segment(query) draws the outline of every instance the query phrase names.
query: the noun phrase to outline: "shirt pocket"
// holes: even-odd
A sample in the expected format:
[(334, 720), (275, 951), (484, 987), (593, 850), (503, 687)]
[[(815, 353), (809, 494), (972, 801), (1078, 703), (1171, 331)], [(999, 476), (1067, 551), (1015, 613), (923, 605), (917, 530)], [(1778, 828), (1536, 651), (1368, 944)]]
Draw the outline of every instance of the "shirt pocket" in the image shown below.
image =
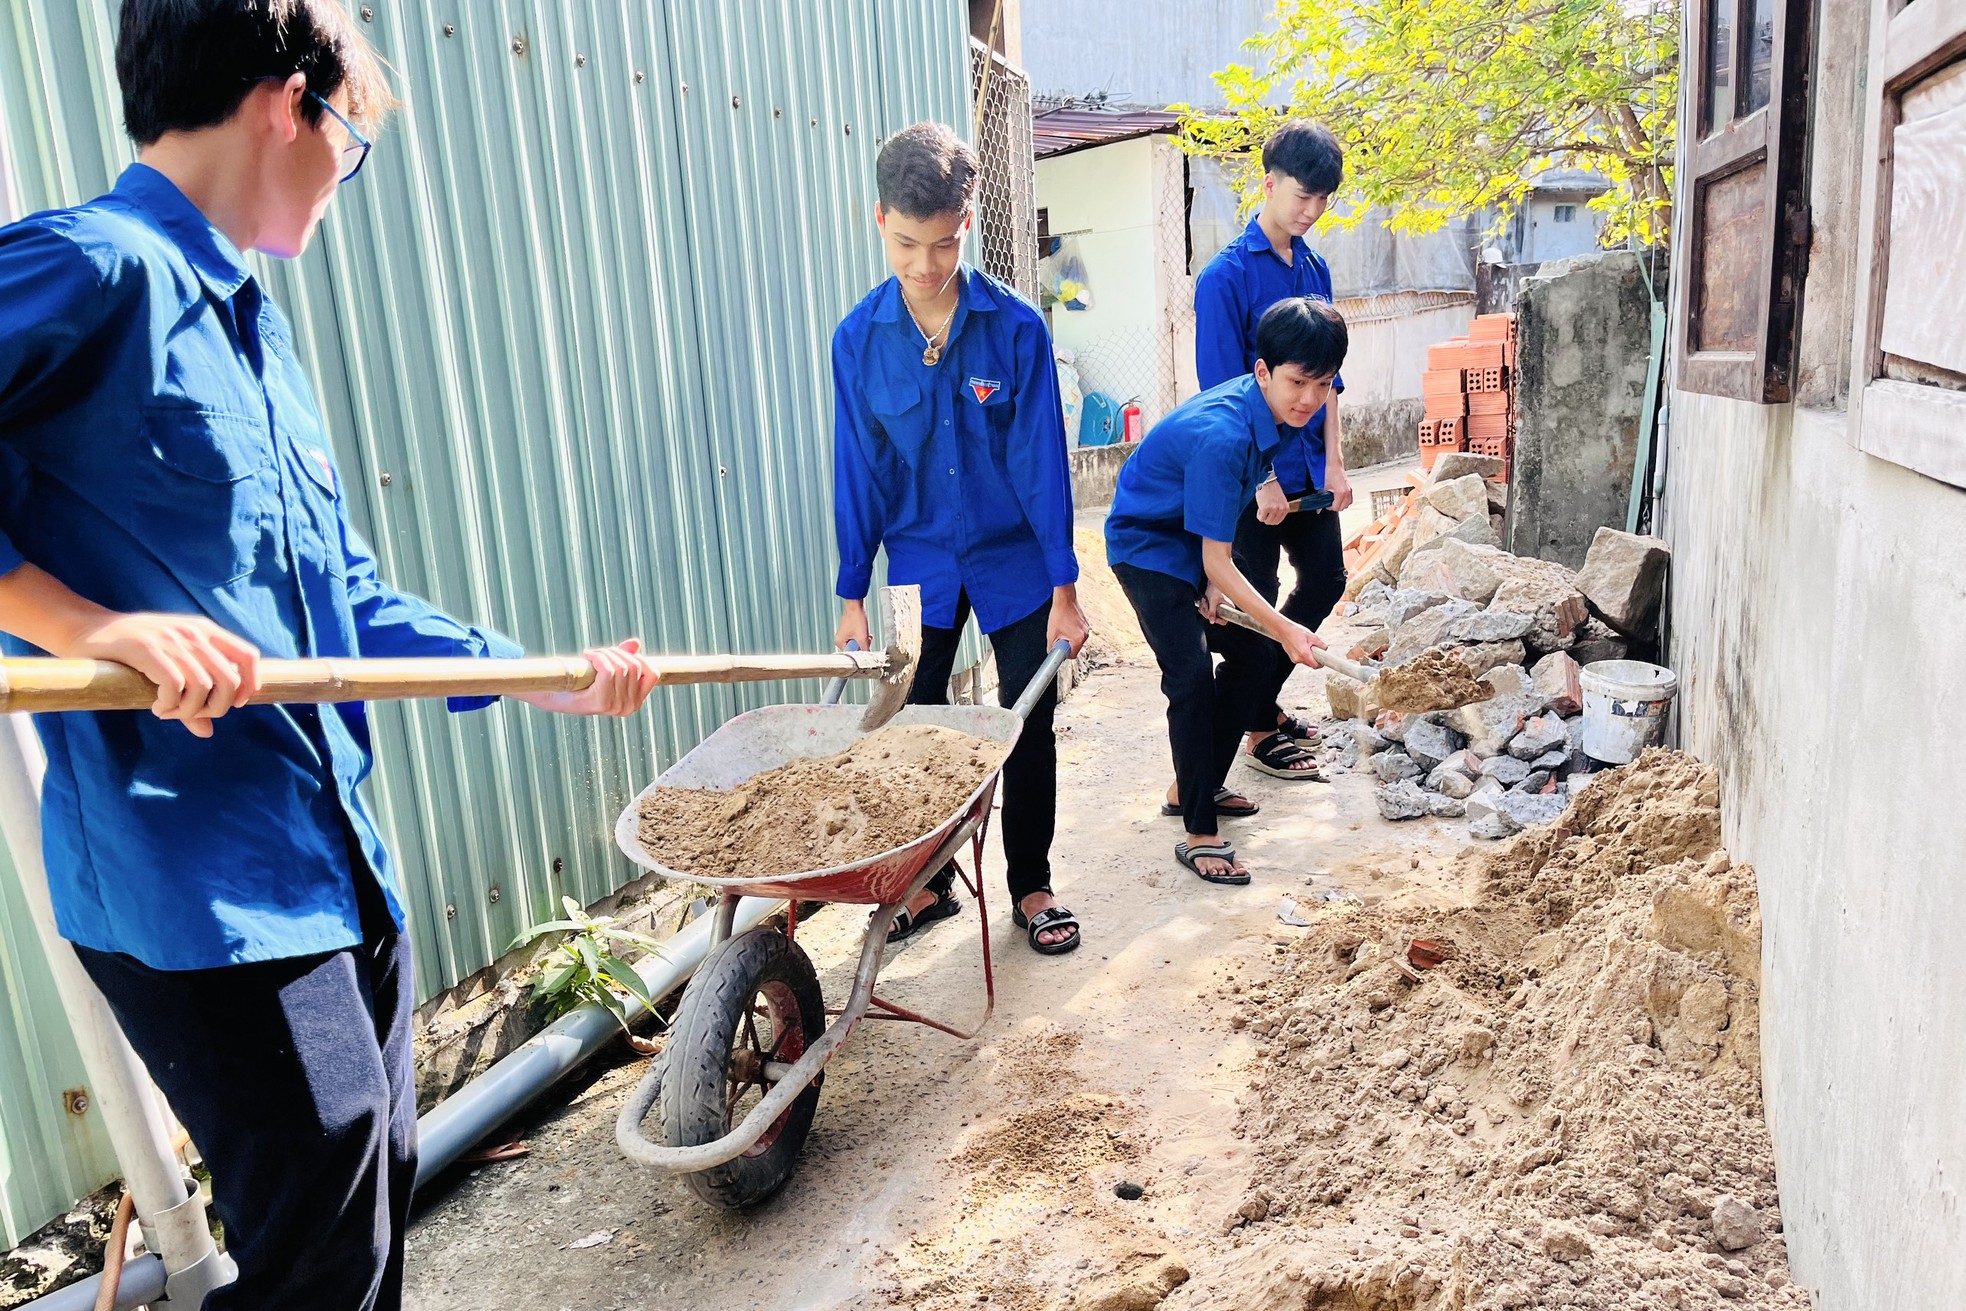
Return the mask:
[(148, 522), (137, 526), (154, 545), (160, 559), (185, 581), (216, 587), (239, 580), (253, 571), (273, 525), (271, 479), (272, 449), (262, 421), (221, 411), (187, 407), (150, 407), (143, 414), (143, 434), (156, 468), (136, 491), (139, 511)]
[(973, 435), (980, 434), (986, 438), (993, 457), (1001, 464), (1008, 459), (1008, 435), (1017, 413), (1013, 392), (1014, 373), (1001, 357), (987, 355), (966, 364), (960, 391), (960, 404), (965, 416), (964, 427)]
[(930, 436), (932, 418), (920, 383), (904, 377), (877, 377), (869, 380), (865, 393), (868, 407), (887, 439), (911, 467), (919, 467), (925, 455)]
[(339, 480), (331, 458), (324, 448), (304, 439), (296, 438), (291, 445), (303, 473), (302, 488), (306, 500), (311, 542), (302, 542), (307, 554), (318, 554), (322, 567), (332, 576), (345, 577), (346, 560), (341, 541)]

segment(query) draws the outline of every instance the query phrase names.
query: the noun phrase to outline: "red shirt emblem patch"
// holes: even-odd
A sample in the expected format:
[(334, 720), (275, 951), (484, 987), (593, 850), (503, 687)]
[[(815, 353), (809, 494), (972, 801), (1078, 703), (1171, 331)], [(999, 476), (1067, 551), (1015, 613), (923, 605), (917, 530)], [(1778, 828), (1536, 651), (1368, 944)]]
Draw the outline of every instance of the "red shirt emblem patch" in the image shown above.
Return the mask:
[(971, 376), (967, 381), (967, 385), (978, 403), (987, 403), (1001, 388), (1001, 382), (994, 380), (986, 380)]

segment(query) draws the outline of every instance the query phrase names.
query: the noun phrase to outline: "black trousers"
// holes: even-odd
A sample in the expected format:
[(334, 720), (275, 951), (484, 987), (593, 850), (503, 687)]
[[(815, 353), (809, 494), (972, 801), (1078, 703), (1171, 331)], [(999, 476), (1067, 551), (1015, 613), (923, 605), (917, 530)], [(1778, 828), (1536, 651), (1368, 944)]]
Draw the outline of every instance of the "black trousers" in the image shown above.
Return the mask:
[(415, 1170), (416, 1101), (411, 1036), (414, 990), (410, 943), (395, 931), (369, 876), (362, 873), (364, 945), (321, 955), (193, 971), (157, 971), (130, 957), (77, 947), (77, 954), (212, 1171), (214, 1201), (239, 1278), (207, 1299), (204, 1311), (396, 1311), (401, 1305), (404, 1239)]
[[(1111, 566), (1136, 613), (1143, 633), (1162, 670), (1161, 687), (1168, 700), (1168, 730), (1185, 828), (1191, 834), (1218, 833), (1215, 796), (1232, 766), (1246, 727), (1266, 696), (1272, 696), (1270, 650), (1278, 649), (1267, 637), (1236, 626), (1211, 624), (1195, 608), (1201, 594), (1193, 584), (1173, 576), (1119, 562)], [(1223, 656), (1219, 669), (1212, 656)]]
[[(1339, 513), (1331, 510), (1293, 513), (1274, 526), (1259, 522), (1253, 502), (1243, 512), (1236, 531), (1234, 554), (1238, 568), (1264, 598), (1276, 606), (1280, 588), (1280, 556), (1288, 556), (1297, 577), (1293, 591), (1279, 608), (1286, 617), (1315, 632), (1343, 596), (1346, 581)], [(1281, 711), (1277, 699), (1295, 666), (1279, 644), (1269, 643), (1270, 667), (1264, 680), (1268, 690), (1244, 726), (1248, 731), (1275, 732)]]
[[(1056, 827), (1057, 753), (1053, 724), (1058, 697), (1054, 682), (1036, 704), (1002, 770), (1000, 832), (1009, 891), (1014, 903), (1039, 890), (1050, 890), (1049, 853)], [(1000, 705), (1012, 706), (1048, 656), (1049, 601), (1030, 614), (987, 635), (997, 661)], [(909, 700), (913, 704), (946, 704), (957, 649), (972, 608), (965, 592), (959, 596), (954, 627), (923, 627), (921, 658)], [(946, 870), (930, 884), (938, 891), (947, 890), (954, 876)]]

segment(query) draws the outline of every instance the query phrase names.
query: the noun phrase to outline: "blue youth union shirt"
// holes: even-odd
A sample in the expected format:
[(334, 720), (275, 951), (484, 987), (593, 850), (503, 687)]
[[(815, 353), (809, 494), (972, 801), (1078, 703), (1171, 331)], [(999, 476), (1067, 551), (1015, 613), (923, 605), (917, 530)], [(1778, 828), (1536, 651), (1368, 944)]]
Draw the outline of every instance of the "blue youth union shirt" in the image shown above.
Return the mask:
[[(1264, 313), (1282, 299), (1307, 295), (1330, 303), (1333, 285), (1327, 263), (1300, 238), (1292, 239), (1292, 261), (1287, 265), (1278, 257), (1255, 217), (1242, 234), (1216, 255), (1204, 269), (1196, 284), (1196, 346), (1198, 383), (1204, 390), (1253, 371), (1256, 355), (1256, 328)], [(1274, 467), (1283, 491), (1291, 498), (1322, 487), (1325, 469), (1324, 410), (1320, 410), (1298, 434), (1278, 447)], [(1344, 391), (1342, 374), (1334, 381), (1334, 391)]]
[(1203, 539), (1233, 543), (1239, 518), (1259, 488), (1282, 441), (1303, 430), (1279, 427), (1254, 376), (1243, 376), (1198, 394), (1157, 423), (1122, 467), (1106, 526), (1108, 560), (1184, 579), (1199, 588), (1206, 584), (1201, 552)]
[(966, 590), (982, 631), (994, 632), (1049, 604), (1052, 588), (1077, 582), (1072, 496), (1063, 417), (1050, 338), (1041, 314), (1007, 285), (963, 264), (957, 308), (942, 356), (934, 366), (923, 365), (924, 339), (907, 312), (898, 281), (891, 277), (858, 303), (835, 331), (832, 354), (835, 395), (835, 525), (839, 557), (837, 595), (846, 600), (862, 600), (869, 590), (877, 550), (886, 546), (890, 584), (920, 586), (926, 625), (954, 627), (959, 595)]
[[(490, 632), (463, 624), (379, 582), (371, 553), (349, 526), (340, 476), (287, 324), (227, 239), (158, 171), (133, 165), (109, 194), (76, 209), (37, 214), (0, 231), (0, 576), (32, 562), (85, 598), (114, 610), (203, 614), (272, 657), (518, 655), (518, 646)], [(48, 762), (43, 801), (44, 849), (59, 930), (69, 940), (169, 971), (331, 952), (362, 941), (354, 879), (374, 874), (400, 927), (404, 912), (382, 843), (357, 789), (372, 763), (364, 707), (244, 707), (219, 720), (209, 741), (145, 711), (37, 715)], [(353, 844), (369, 868), (354, 870)]]

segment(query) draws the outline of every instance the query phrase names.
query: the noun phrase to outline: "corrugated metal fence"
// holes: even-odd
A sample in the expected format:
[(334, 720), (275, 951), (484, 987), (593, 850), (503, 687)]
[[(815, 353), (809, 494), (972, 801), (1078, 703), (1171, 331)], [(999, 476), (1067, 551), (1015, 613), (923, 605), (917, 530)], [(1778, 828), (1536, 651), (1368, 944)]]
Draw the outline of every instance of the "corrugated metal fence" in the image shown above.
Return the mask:
[[(828, 343), (838, 317), (885, 273), (872, 229), (872, 155), (889, 131), (926, 117), (968, 128), (965, 8), (951, 0), (376, 0), (348, 5), (404, 78), (406, 104), (302, 261), (265, 270), (313, 370), (358, 524), (371, 536), (387, 579), (549, 652), (637, 634), (656, 651), (823, 649), (833, 632)], [(376, 801), (409, 890), (423, 995), (483, 968), (565, 894), (590, 903), (634, 876), (610, 842), (612, 818), (643, 781), (738, 709), (816, 693), (813, 685), (658, 690), (647, 713), (628, 721), (565, 720), (511, 706), (459, 717), (424, 704), (378, 708)], [(15, 193), (24, 210), (74, 203), (106, 190), (127, 158), (112, 69), (115, 0), (9, 0), (0, 19), (0, 91)], [(0, 938), (0, 1115), (6, 1220), (46, 1215), (104, 1171), (98, 1143), (51, 1164), (47, 1093), (73, 1062), (50, 999), (25, 982), (39, 968), (30, 933)]]

